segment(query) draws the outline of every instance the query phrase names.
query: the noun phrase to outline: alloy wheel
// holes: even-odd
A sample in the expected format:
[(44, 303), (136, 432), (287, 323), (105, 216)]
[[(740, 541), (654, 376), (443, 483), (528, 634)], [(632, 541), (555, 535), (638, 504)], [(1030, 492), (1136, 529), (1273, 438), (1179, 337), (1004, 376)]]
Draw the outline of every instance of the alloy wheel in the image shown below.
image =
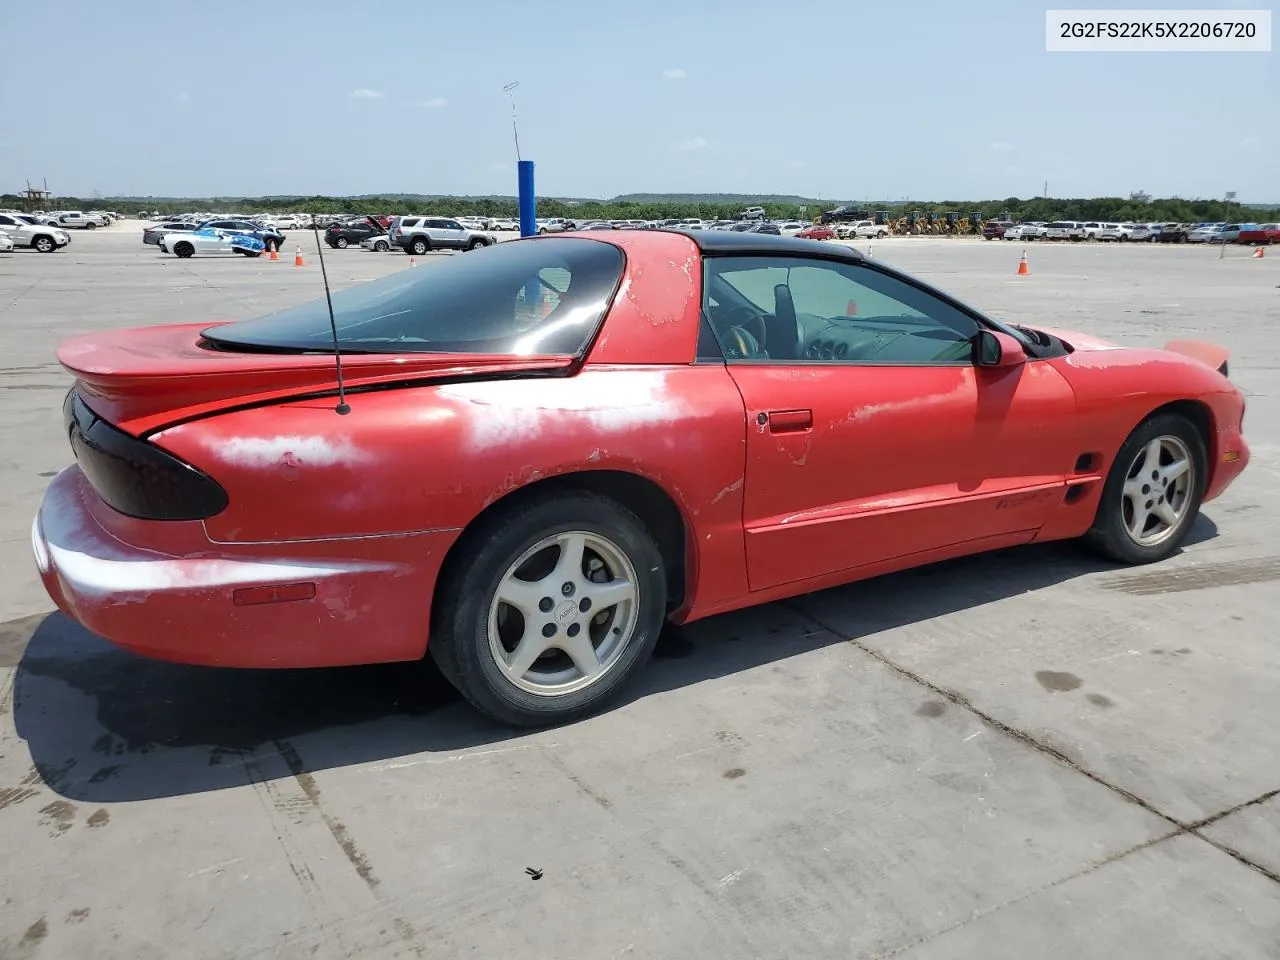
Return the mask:
[(574, 530), (545, 537), (523, 552), (503, 573), (489, 607), (488, 630), (490, 653), (507, 680), (519, 689), (540, 696), (563, 696), (597, 683), (618, 665), (636, 630), (639, 612), (638, 579), (633, 565), (619, 546), (600, 534)]
[(1122, 490), (1122, 514), (1125, 531), (1135, 544), (1145, 547), (1154, 546), (1166, 540), (1180, 525), (1191, 502), (1195, 465), (1190, 451), (1184, 441), (1175, 436), (1163, 435), (1153, 439), (1138, 452), (1129, 468)]

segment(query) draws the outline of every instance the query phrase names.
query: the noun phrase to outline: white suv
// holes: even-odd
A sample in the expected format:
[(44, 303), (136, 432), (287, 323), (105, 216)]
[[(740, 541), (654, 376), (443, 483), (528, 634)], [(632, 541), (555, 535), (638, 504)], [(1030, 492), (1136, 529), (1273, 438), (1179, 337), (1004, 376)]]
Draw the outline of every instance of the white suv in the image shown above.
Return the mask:
[(28, 247), (44, 253), (53, 252), (70, 243), (70, 236), (65, 230), (39, 222), (38, 218), (16, 213), (2, 213), (0, 217), (0, 233), (8, 237), (15, 247)]

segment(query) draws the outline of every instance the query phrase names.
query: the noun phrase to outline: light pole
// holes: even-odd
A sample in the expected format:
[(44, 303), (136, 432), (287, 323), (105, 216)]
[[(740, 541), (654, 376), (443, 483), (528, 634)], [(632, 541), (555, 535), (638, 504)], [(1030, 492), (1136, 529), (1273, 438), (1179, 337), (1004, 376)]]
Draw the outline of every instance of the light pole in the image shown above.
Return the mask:
[(522, 159), (519, 145), (515, 97), (514, 92), (519, 85), (519, 81), (512, 81), (502, 87), (511, 100), (513, 137), (517, 155), (518, 192), (520, 231), (522, 237), (532, 236), (537, 232), (536, 221), (536, 195), (534, 185), (534, 164), (532, 160), (526, 161)]
[(514, 92), (519, 85), (519, 81), (513, 81), (502, 86), (503, 91), (508, 93), (511, 102), (513, 135), (518, 163), (521, 159), (520, 152), (518, 135), (516, 103)]

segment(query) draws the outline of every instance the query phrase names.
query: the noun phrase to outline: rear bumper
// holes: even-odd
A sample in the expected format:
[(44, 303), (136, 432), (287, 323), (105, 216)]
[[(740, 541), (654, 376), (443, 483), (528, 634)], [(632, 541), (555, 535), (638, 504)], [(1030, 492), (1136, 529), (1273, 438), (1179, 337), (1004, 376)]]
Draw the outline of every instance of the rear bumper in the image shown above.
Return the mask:
[(183, 552), (121, 539), (119, 530), (107, 531), (93, 513), (105, 509), (77, 466), (70, 467), (53, 480), (32, 525), (33, 556), (47, 593), (60, 610), (89, 630), (138, 655), (181, 663), (218, 666), (270, 668), (334, 666), (418, 659), (425, 650), (435, 575), (455, 534), (446, 533), (314, 543), (238, 546), (209, 542), (200, 523), (123, 521), (128, 529), (154, 531), (157, 543), (199, 536), (205, 548)]

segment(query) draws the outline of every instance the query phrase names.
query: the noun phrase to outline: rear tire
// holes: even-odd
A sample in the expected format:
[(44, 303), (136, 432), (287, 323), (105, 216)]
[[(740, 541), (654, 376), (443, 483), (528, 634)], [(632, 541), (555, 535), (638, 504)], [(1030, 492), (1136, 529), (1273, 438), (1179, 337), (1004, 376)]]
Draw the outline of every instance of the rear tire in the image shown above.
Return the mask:
[[(1207, 477), (1207, 458), (1204, 442), (1195, 426), (1182, 415), (1168, 413), (1153, 415), (1138, 426), (1123, 443), (1108, 474), (1093, 527), (1086, 535), (1086, 542), (1107, 557), (1125, 564), (1143, 564), (1161, 561), (1179, 551), (1198, 515)], [(1186, 465), (1174, 476), (1180, 462)]]
[[(564, 723), (596, 711), (614, 697), (649, 658), (662, 628), (666, 605), (666, 582), (662, 557), (651, 535), (636, 515), (610, 499), (589, 492), (560, 493), (513, 510), (495, 512), (466, 533), (458, 555), (452, 558), (437, 588), (428, 651), (448, 680), (478, 709), (503, 723), (530, 728)], [(559, 566), (566, 554), (555, 544), (558, 537), (586, 544), (582, 554), (567, 569)], [(498, 598), (506, 590), (515, 599), (526, 597), (523, 609)], [(513, 665), (527, 643), (530, 660)], [(625, 583), (631, 584), (630, 599), (609, 599), (626, 596)]]
[(409, 247), (411, 254), (419, 256), (424, 255), (429, 251), (429, 245), (424, 238), (418, 237), (412, 240)]

